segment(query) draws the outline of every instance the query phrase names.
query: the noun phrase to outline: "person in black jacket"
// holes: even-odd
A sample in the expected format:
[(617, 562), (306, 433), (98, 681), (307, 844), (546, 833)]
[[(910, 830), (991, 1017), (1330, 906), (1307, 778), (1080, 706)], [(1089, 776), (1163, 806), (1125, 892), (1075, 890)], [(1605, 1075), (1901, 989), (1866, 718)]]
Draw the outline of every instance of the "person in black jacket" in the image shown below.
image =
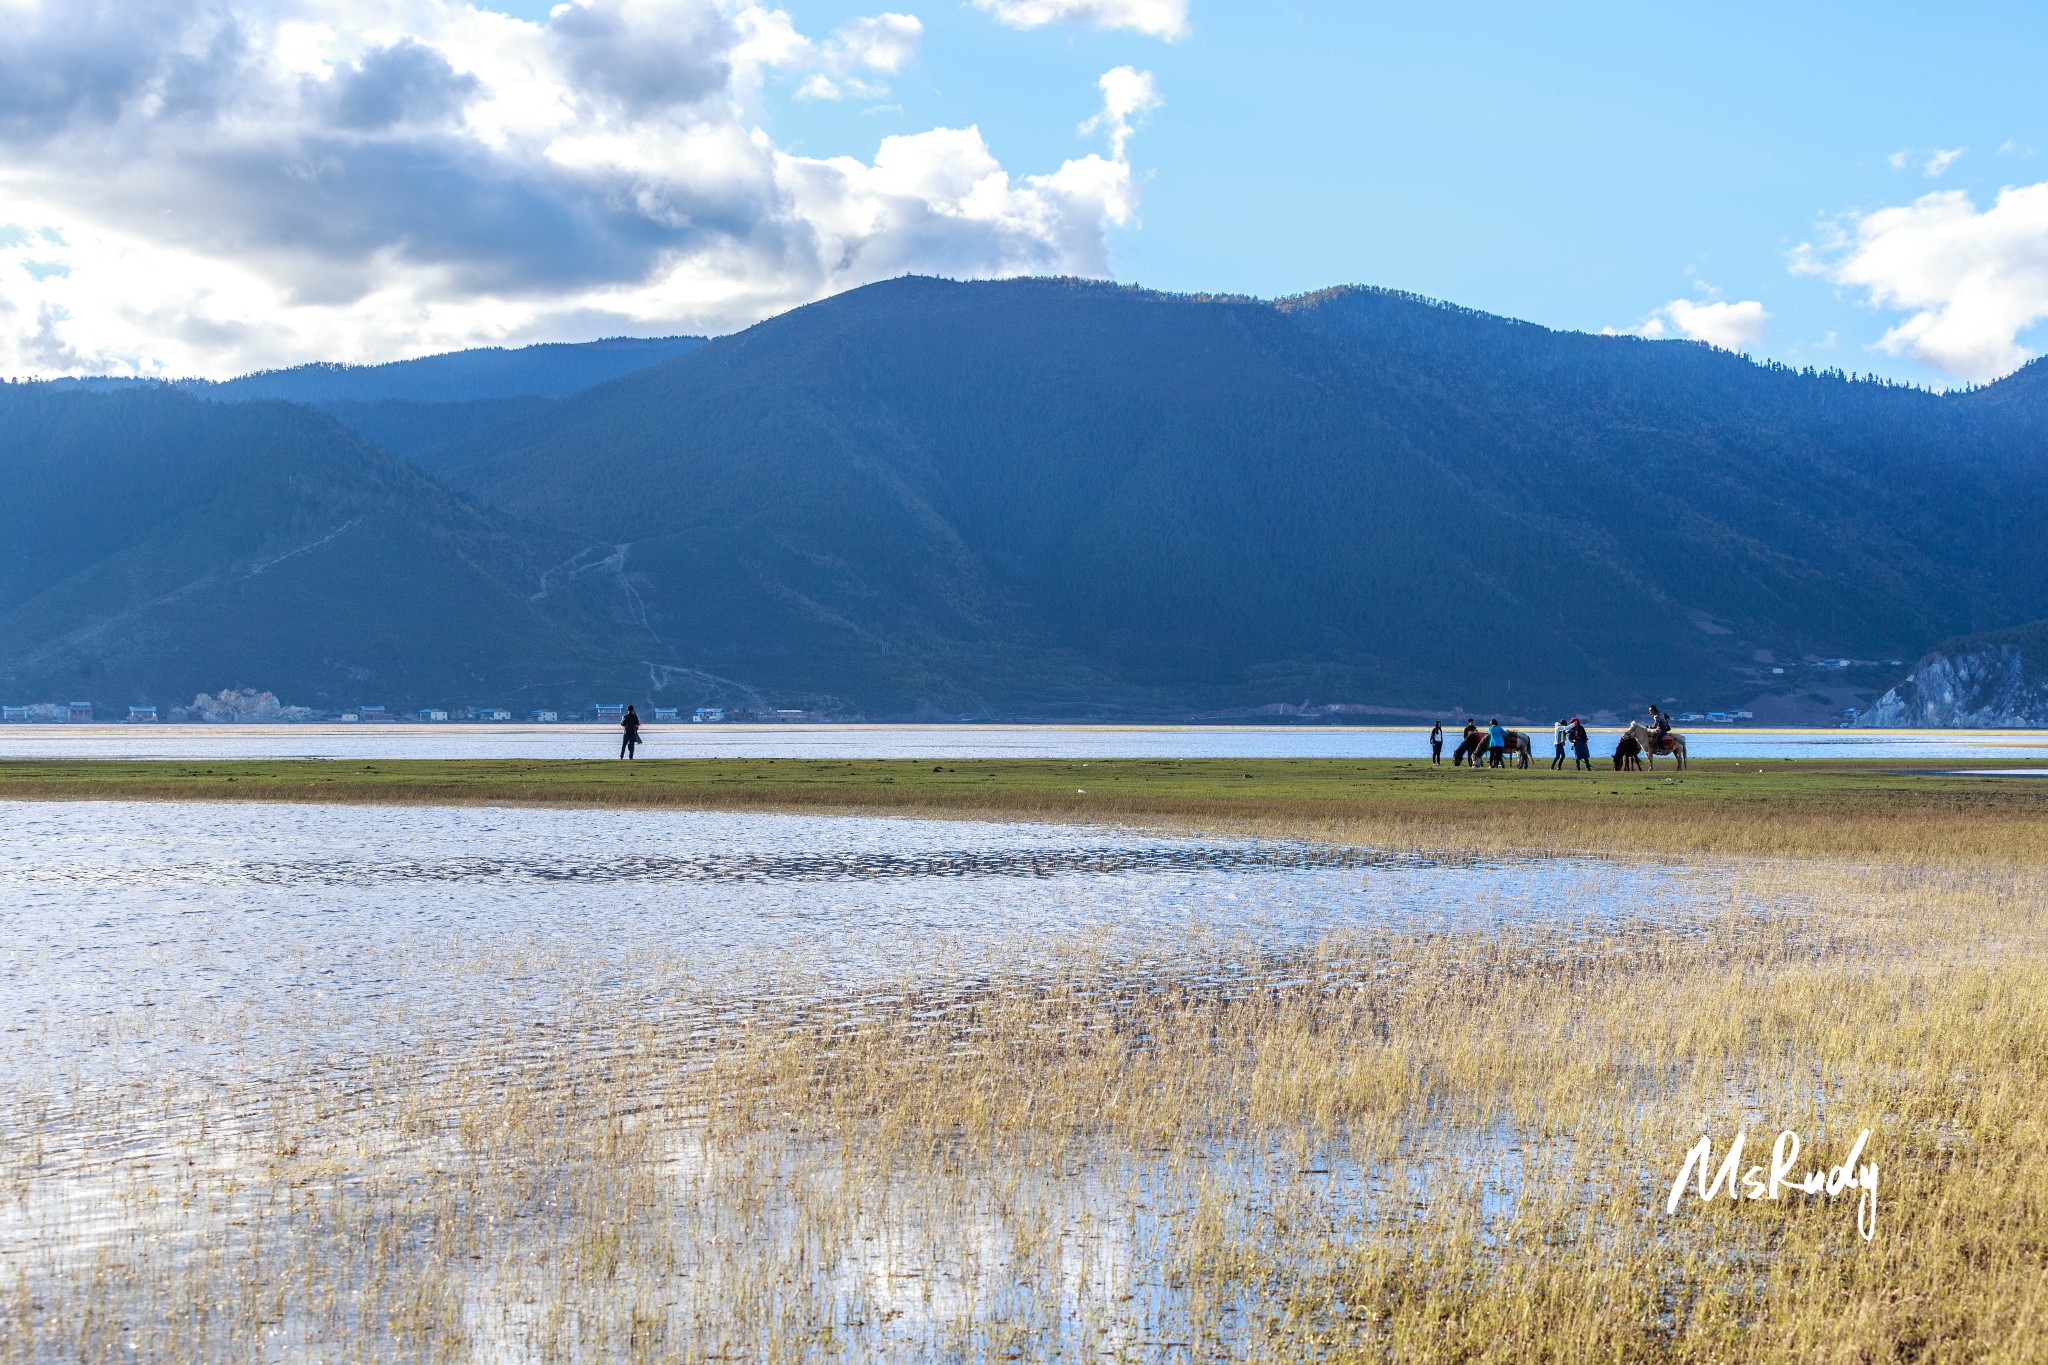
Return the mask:
[(639, 733), (641, 722), (634, 707), (629, 704), (624, 712), (621, 723), (623, 731), (620, 758), (631, 759), (636, 756), (634, 752), (641, 741)]
[(1444, 739), (1443, 727), (1440, 722), (1435, 722), (1429, 736), (1431, 751), (1431, 762), (1433, 766), (1441, 766), (1441, 755)]
[(1658, 706), (1653, 704), (1649, 707), (1652, 719), (1651, 730), (1654, 742), (1651, 748), (1652, 755), (1667, 752), (1670, 748), (1669, 739), (1672, 729), (1668, 715), (1662, 712)]

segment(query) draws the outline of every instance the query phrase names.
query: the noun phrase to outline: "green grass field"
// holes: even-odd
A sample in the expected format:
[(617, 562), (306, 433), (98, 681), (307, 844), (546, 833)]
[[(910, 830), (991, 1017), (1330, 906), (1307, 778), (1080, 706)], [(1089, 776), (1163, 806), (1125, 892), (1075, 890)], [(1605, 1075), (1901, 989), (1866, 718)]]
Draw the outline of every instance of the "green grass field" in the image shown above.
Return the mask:
[[(1698, 760), (1683, 774), (1666, 764), (1648, 772), (1517, 770), (1471, 772), (1407, 760), (890, 760), (695, 759), (639, 761), (490, 760), (0, 761), (0, 798), (278, 801), (369, 804), (500, 804), (729, 810), (846, 811), (1269, 828), (1371, 841), (1821, 854), (1989, 852), (2031, 860), (2048, 841), (2048, 778), (1955, 776), (1933, 765), (1877, 760)], [(2023, 769), (2048, 765), (2007, 762), (1972, 766)]]

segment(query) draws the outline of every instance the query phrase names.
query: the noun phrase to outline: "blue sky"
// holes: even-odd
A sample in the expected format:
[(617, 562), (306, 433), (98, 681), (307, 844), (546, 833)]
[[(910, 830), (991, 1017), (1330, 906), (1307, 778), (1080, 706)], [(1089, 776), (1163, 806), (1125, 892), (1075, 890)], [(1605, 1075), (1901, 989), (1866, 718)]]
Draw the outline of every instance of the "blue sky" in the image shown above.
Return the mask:
[[(896, 0), (888, 44), (859, 37), (882, 6), (808, 0), (580, 0), (563, 19), (533, 0), (489, 6), (528, 23), (481, 34), (457, 0), (216, 0), (241, 18), (273, 72), (234, 97), (266, 107), (280, 133), (224, 185), (222, 143), (247, 136), (248, 118), (194, 132), (158, 113), (172, 50), (137, 57), (128, 116), (91, 125), (82, 97), (40, 161), (29, 138), (0, 169), (25, 204), (1, 222), (0, 329), (18, 318), (14, 371), (88, 366), (204, 370), (325, 353), (360, 360), (466, 342), (549, 339), (610, 331), (718, 330), (902, 268), (981, 275), (1065, 269), (1175, 290), (1281, 295), (1344, 282), (1391, 286), (1565, 328), (1698, 336), (1763, 356), (1944, 385), (1996, 377), (2048, 345), (2048, 114), (2035, 91), (2048, 64), (2048, 18), (2038, 6), (1859, 4), (1254, 4), (1190, 0)], [(675, 53), (671, 67), (723, 52), (751, 72), (685, 106), (627, 106), (605, 73), (640, 49)], [(10, 59), (45, 71), (64, 51), (120, 47), (80, 15), (167, 6), (168, 0), (49, 2)], [(558, 235), (513, 243), (501, 222), (419, 211), (421, 200), (475, 201), (480, 185)], [(117, 142), (152, 168), (121, 203), (67, 168)], [(1159, 107), (1127, 113), (1122, 156), (1100, 122), (1105, 71), (1148, 77)], [(401, 121), (335, 127), (349, 84), (427, 101)], [(504, 111), (543, 66), (562, 119), (508, 142)], [(362, 218), (313, 242), (291, 226), (292, 201), (310, 183)], [(166, 270), (172, 252), (210, 280), (203, 297), (135, 303)], [(780, 52), (700, 37), (711, 20), (803, 35)], [(169, 234), (156, 225), (231, 201), (261, 232), (210, 219)], [(576, 67), (575, 24), (623, 43)], [(220, 32), (188, 25), (176, 42), (188, 66)], [(990, 171), (1014, 193), (996, 209), (968, 188)], [(411, 170), (429, 162), (475, 174), (469, 188)], [(1186, 13), (1177, 36), (1143, 17)], [(464, 261), (465, 231), (492, 260)], [(750, 137), (761, 164), (737, 168)], [(0, 21), (0, 80), (11, 35)]]
[[(1717, 289), (1729, 300), (1759, 300), (1770, 314), (1757, 354), (1938, 384), (1956, 381), (1928, 364), (1870, 349), (1901, 315), (1869, 306), (1860, 291), (1787, 268), (1793, 251), (1829, 224), (1941, 190), (1963, 190), (1983, 209), (2002, 186), (2048, 181), (2048, 9), (2038, 5), (1800, 4), (1194, 3), (1188, 37), (1170, 45), (1134, 35), (1051, 29), (1009, 34), (964, 5), (920, 12), (928, 30), (916, 76), (896, 84), (902, 114), (857, 115), (816, 105), (777, 112), (786, 133), (802, 146), (860, 153), (876, 125), (978, 122), (1001, 158), (1036, 165), (1065, 154), (1101, 67), (1126, 61), (1153, 71), (1164, 103), (1132, 144), (1144, 194), (1140, 227), (1116, 234), (1114, 262), (1118, 278), (1175, 290), (1286, 294), (1344, 282), (1402, 288), (1567, 329), (1633, 328), (1666, 302)], [(828, 5), (795, 7), (823, 28), (853, 9)], [(1966, 148), (1938, 178), (1924, 171), (1934, 152)], [(2037, 354), (2048, 342), (2038, 323), (2021, 338)]]

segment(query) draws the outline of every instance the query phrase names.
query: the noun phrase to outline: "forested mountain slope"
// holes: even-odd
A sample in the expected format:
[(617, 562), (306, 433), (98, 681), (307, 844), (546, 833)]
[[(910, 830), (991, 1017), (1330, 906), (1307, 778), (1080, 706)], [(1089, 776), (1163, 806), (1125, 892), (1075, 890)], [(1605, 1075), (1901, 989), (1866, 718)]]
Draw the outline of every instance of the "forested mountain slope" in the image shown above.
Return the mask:
[(1982, 410), (2001, 410), (2010, 414), (2032, 418), (2038, 423), (2048, 423), (2048, 356), (2030, 362), (2011, 374), (1994, 383), (1958, 396), (1958, 403)]
[(224, 381), (187, 379), (168, 382), (112, 377), (53, 381), (49, 388), (101, 393), (168, 386), (217, 403), (269, 399), (303, 403), (319, 408), (375, 445), (410, 458), (486, 426), (514, 419), (564, 397), (685, 353), (705, 343), (702, 337), (679, 336), (663, 338), (615, 338), (575, 344), (548, 343), (513, 349), (482, 348), (373, 365), (313, 364), (255, 373)]
[(1697, 345), (1566, 334), (1378, 291), (1344, 290), (1282, 303), (1179, 297), (1067, 280), (960, 284), (906, 278), (802, 309), (435, 452), (434, 468), (481, 499), (624, 546), (653, 631), (681, 660), (782, 690), (850, 696), (870, 711), (987, 714), (1186, 713), (1301, 699), (1542, 712), (1667, 697), (1720, 705), (1778, 687), (1771, 666), (1810, 654), (1914, 657), (1932, 640), (2048, 614), (2041, 425), (2000, 406), (1767, 367)]
[(1183, 717), (1306, 702), (1541, 717), (1667, 702), (1815, 718), (1875, 695), (1871, 667), (1815, 682), (1805, 660), (1920, 658), (1932, 643), (2048, 618), (2048, 428), (2039, 367), (1955, 397), (1764, 366), (1698, 345), (1562, 333), (1378, 290), (1341, 290), (1275, 303), (1044, 279), (966, 284), (907, 278), (837, 297), (564, 395), (490, 387), (517, 351), (408, 371), (398, 388), (361, 387), (362, 370), (298, 371), (304, 402), (206, 402), (164, 386), (105, 393), (10, 385), (0, 402), (0, 695), (173, 703), (228, 686), (268, 687), (295, 704), (587, 705), (598, 697), (811, 708), (874, 717)]
[(214, 405), (162, 388), (98, 395), (30, 386), (0, 388), (0, 696), (11, 700), (93, 699), (106, 706), (188, 703), (196, 693), (234, 686), (274, 690), (297, 704), (336, 707), (365, 702), (402, 706), (460, 696), (515, 704), (541, 680), (580, 689), (624, 627), (605, 618), (602, 594), (592, 615), (561, 593), (535, 601), (547, 569), (579, 548), (562, 536), (507, 523), (408, 469), (308, 408), (275, 403)]

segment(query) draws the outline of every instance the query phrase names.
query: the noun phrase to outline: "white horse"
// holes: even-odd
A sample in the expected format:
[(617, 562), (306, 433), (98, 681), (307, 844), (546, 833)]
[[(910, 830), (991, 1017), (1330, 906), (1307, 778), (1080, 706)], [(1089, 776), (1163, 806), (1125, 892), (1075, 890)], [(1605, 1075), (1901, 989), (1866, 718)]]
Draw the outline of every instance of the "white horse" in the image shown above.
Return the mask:
[[(1653, 732), (1641, 722), (1637, 721), (1630, 724), (1625, 734), (1635, 739), (1649, 765), (1654, 768), (1654, 759), (1659, 751), (1656, 746)], [(1688, 756), (1686, 742), (1683, 736), (1672, 731), (1667, 737), (1668, 748), (1662, 751), (1674, 757), (1679, 769), (1684, 770), (1688, 765)]]

